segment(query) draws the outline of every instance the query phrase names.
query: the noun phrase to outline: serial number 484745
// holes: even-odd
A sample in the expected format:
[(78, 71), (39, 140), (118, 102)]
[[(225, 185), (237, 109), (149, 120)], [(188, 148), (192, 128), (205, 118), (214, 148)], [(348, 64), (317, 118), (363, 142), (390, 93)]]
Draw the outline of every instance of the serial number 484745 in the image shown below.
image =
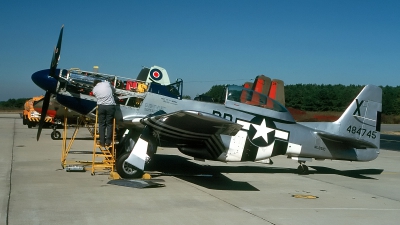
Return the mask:
[(378, 132), (369, 130), (362, 128), (357, 128), (356, 126), (352, 126), (350, 125), (346, 130), (350, 133), (355, 134), (359, 134), (361, 136), (367, 136), (367, 137), (372, 139), (376, 139), (376, 133)]

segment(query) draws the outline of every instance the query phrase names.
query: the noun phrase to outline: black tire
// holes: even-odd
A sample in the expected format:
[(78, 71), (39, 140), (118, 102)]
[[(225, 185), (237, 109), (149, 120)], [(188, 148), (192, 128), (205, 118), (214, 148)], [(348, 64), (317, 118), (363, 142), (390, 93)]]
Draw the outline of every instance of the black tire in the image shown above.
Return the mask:
[(129, 157), (130, 153), (131, 152), (126, 152), (119, 157), (117, 158), (116, 165), (116, 169), (118, 173), (122, 178), (126, 178), (130, 179), (134, 178), (138, 178), (142, 177), (143, 173), (143, 171), (125, 162), (125, 160)]
[(32, 128), (32, 126), (33, 126), (31, 121), (27, 121), (27, 124), (28, 128)]
[(51, 138), (54, 140), (58, 140), (61, 139), (61, 133), (58, 131), (53, 131), (51, 134)]
[(23, 116), (23, 125), (27, 125), (27, 120), (25, 116)]
[(298, 167), (298, 174), (301, 175), (308, 175), (309, 173), (308, 167), (306, 165), (302, 164), (301, 163)]

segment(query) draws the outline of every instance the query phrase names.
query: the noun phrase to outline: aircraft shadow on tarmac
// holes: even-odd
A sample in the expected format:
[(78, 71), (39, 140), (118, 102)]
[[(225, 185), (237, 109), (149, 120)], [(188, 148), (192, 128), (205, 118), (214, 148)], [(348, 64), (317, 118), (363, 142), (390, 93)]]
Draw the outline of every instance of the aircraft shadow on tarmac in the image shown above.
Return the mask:
[(69, 154), (86, 154), (84, 155), (88, 154), (86, 155), (93, 154), (93, 151), (86, 151), (72, 150), (74, 151), (69, 151)]
[[(93, 141), (93, 137), (78, 137), (74, 138), (74, 140), (89, 140)], [(67, 141), (71, 140), (71, 137), (67, 137), (66, 139)], [(62, 141), (62, 138), (58, 139), (55, 140), (58, 140)], [(50, 136), (50, 134), (47, 135)]]
[(338, 170), (330, 168), (319, 166), (308, 166), (316, 170), (315, 172), (310, 170), (310, 174), (333, 174), (359, 179), (370, 179), (377, 180), (376, 178), (365, 176), (368, 175), (378, 175), (382, 173), (384, 169), (368, 169), (348, 170)]
[[(230, 173), (234, 174), (249, 173), (278, 174), (290, 173), (291, 174), (297, 174), (297, 168), (287, 168), (267, 166), (263, 164), (254, 163), (254, 166), (246, 166), (230, 164), (231, 166), (223, 165), (225, 166), (218, 166), (200, 165), (191, 161), (184, 157), (176, 155), (167, 155), (157, 154), (153, 159), (146, 171), (150, 173), (153, 177), (164, 176), (173, 176), (186, 181), (209, 189), (220, 190), (245, 191), (260, 191), (258, 189), (247, 182), (237, 181), (232, 180), (224, 175), (223, 174)], [(382, 173), (383, 169), (370, 169), (350, 170), (344, 171), (318, 166), (309, 166), (315, 170), (310, 170), (310, 174), (334, 174), (357, 179), (377, 179), (364, 175), (377, 175)]]
[[(209, 189), (220, 190), (245, 191), (259, 191), (258, 189), (246, 182), (234, 181), (227, 177), (221, 174), (220, 167), (210, 166), (207, 165), (203, 166), (190, 161), (186, 158), (176, 155), (163, 155), (159, 154), (154, 156), (146, 171), (150, 173), (152, 177), (163, 176), (173, 176), (186, 181)], [(158, 172), (153, 172), (153, 170)]]

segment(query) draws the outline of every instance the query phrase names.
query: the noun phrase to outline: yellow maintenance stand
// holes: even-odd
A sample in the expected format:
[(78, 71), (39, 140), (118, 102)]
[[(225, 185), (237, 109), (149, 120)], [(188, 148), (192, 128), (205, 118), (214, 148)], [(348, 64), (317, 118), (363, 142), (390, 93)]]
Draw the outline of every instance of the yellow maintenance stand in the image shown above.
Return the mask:
[(62, 135), (62, 145), (61, 160), (61, 164), (62, 168), (66, 168), (67, 171), (75, 169), (80, 169), (77, 167), (69, 167), (67, 166), (87, 165), (91, 165), (91, 161), (67, 161), (67, 158), (70, 151), (73, 143), (76, 137), (80, 127), (83, 126), (87, 127), (87, 128), (93, 137), (94, 133), (94, 129), (92, 125), (90, 125), (85, 117), (82, 116), (77, 119), (77, 123), (75, 129), (71, 138), (67, 146), (67, 136), (68, 120), (66, 114), (64, 117), (64, 127)]
[[(115, 147), (115, 118), (113, 121), (113, 135), (112, 142), (111, 146), (103, 147), (96, 143), (99, 137), (98, 132), (98, 112), (96, 107), (96, 119), (94, 125), (88, 122), (85, 117), (79, 117), (75, 129), (71, 138), (67, 146), (67, 115), (64, 116), (64, 128), (62, 136), (63, 141), (62, 142), (61, 165), (67, 171), (89, 171), (90, 169), (92, 175), (95, 175), (96, 171), (102, 170), (103, 171), (105, 170), (110, 171), (110, 179), (119, 179), (120, 177), (117, 172), (115, 172), (115, 161), (116, 156)], [(73, 143), (81, 126), (84, 126), (88, 129), (94, 140), (93, 145), (93, 151), (89, 152), (89, 154), (92, 154), (92, 161), (67, 161), (67, 158), (70, 151)]]
[[(110, 146), (101, 146), (98, 140), (99, 136), (98, 131), (98, 110), (96, 107), (96, 117), (95, 122), (93, 126), (87, 122), (87, 119), (83, 117), (79, 118), (77, 125), (68, 145), (66, 140), (67, 132), (67, 116), (64, 117), (64, 125), (62, 149), (61, 162), (61, 166), (67, 170), (65, 171), (91, 171), (91, 176), (95, 175), (99, 171), (109, 171), (110, 173), (109, 179), (121, 179), (120, 175), (116, 171), (116, 150), (115, 146), (116, 140), (115, 141), (116, 133), (116, 121), (114, 118), (113, 122), (112, 141)], [(67, 157), (74, 141), (80, 126), (83, 125), (88, 128), (89, 131), (93, 137), (93, 142), (92, 161), (66, 161)], [(144, 173), (141, 179), (151, 179), (150, 174)]]
[[(93, 147), (91, 175), (95, 175), (95, 172), (99, 170), (110, 170), (110, 179), (120, 179), (119, 175), (116, 171), (115, 165), (116, 161), (116, 160), (115, 137), (116, 136), (115, 131), (116, 124), (115, 121), (115, 117), (113, 120), (113, 125), (112, 138), (111, 145), (109, 146), (101, 146), (99, 142), (96, 140), (99, 138), (98, 131), (98, 108), (96, 108), (96, 118), (94, 132), (94, 138)], [(98, 160), (100, 157), (100, 161)]]

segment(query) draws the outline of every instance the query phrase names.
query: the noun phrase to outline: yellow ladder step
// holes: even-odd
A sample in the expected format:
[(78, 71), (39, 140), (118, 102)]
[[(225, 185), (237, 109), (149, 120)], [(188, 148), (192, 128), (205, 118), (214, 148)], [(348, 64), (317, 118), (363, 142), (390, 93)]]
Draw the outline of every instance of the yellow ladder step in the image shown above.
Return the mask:
[[(116, 155), (114, 146), (115, 142), (116, 135), (115, 128), (115, 118), (113, 121), (113, 130), (112, 143), (114, 143), (110, 146), (102, 147), (98, 141), (99, 137), (98, 128), (98, 108), (96, 108), (96, 118), (94, 128), (93, 127), (94, 132), (93, 136), (94, 140), (93, 152), (92, 169), (92, 175), (94, 175), (96, 169), (102, 169), (106, 168), (111, 170), (110, 174), (111, 173), (113, 173), (115, 169), (115, 155)], [(102, 162), (96, 162), (96, 158), (102, 158)], [(100, 152), (95, 150), (100, 149)]]

